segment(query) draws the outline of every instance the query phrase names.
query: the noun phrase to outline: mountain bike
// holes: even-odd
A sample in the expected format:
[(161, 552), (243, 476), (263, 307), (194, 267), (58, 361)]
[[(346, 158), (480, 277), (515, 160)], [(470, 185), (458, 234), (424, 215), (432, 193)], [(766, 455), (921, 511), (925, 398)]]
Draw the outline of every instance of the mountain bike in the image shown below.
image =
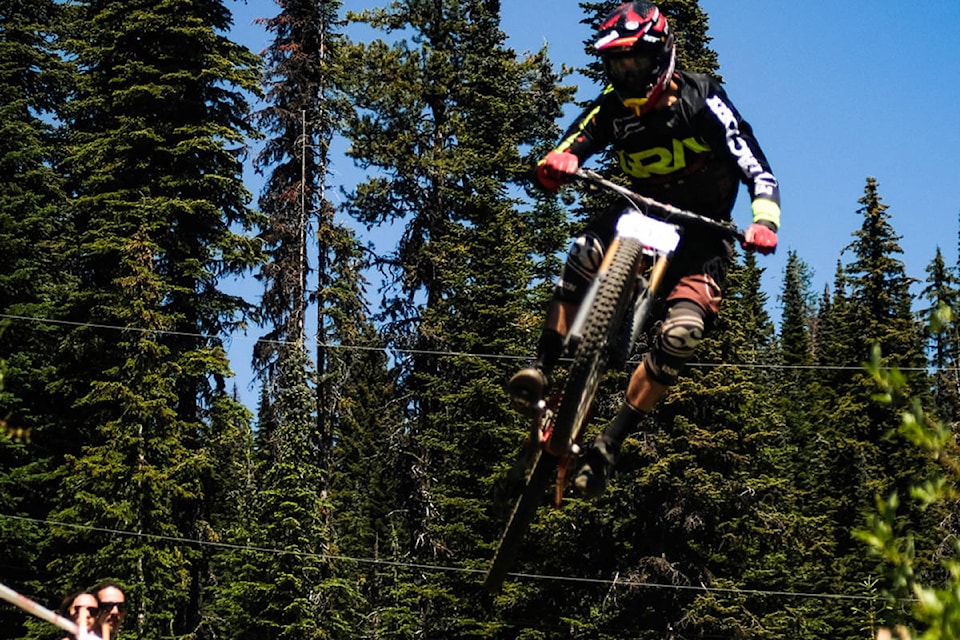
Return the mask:
[(559, 507), (566, 491), (568, 470), (574, 466), (579, 453), (582, 434), (598, 388), (606, 372), (616, 367), (624, 367), (644, 331), (664, 275), (685, 229), (697, 226), (742, 241), (743, 233), (732, 222), (718, 221), (645, 197), (590, 170), (579, 169), (573, 177), (589, 186), (614, 193), (627, 202), (619, 216), (614, 237), (607, 248), (599, 269), (578, 309), (565, 338), (564, 353), (573, 355), (563, 387), (539, 405), (526, 446), (525, 484), (515, 504), (484, 580), (484, 586), (493, 593), (499, 590), (519, 551), (523, 538), (544, 498), (550, 483), (554, 484), (553, 505)]

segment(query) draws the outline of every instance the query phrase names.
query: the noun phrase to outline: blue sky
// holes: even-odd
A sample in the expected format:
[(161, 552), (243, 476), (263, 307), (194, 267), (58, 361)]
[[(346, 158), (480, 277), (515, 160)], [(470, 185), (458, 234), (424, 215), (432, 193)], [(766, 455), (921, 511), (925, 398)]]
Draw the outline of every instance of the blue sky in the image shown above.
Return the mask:
[[(932, 0), (916, 3), (888, 0), (809, 0), (699, 0), (709, 17), (709, 32), (728, 94), (756, 133), (781, 184), (783, 217), (778, 253), (759, 260), (766, 271), (763, 285), (775, 316), (787, 251), (792, 249), (812, 268), (814, 295), (832, 282), (837, 262), (850, 263), (850, 253), (841, 253), (863, 220), (857, 211), (868, 175), (876, 178), (901, 245), (908, 275), (922, 280), (938, 246), (951, 266), (956, 264), (960, 210), (960, 164), (951, 151), (960, 149), (960, 56), (952, 39), (960, 29), (960, 0)], [(502, 3), (503, 23), (509, 45), (519, 52), (534, 51), (546, 44), (554, 63), (578, 67), (588, 62), (581, 43), (593, 34), (575, 0), (507, 0)], [(278, 9), (272, 0), (235, 2), (235, 39), (259, 52), (269, 41), (261, 28), (252, 24), (253, 18), (276, 15)], [(749, 223), (749, 199), (743, 188), (733, 217), (742, 227)], [(575, 76), (581, 99), (592, 97), (598, 88)], [(347, 0), (345, 8), (386, 5), (386, 1)], [(338, 169), (347, 176), (353, 168), (343, 158)], [(574, 108), (562, 126), (577, 114)]]

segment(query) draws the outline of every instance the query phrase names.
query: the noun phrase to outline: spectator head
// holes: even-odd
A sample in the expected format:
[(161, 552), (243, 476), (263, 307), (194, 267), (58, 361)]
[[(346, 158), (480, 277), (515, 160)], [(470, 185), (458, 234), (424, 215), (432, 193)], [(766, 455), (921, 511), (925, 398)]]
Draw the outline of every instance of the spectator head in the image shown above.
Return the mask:
[(93, 593), (81, 591), (68, 595), (63, 601), (60, 607), (59, 613), (64, 617), (68, 618), (82, 628), (88, 631), (93, 631), (99, 612), (99, 604), (97, 598)]
[(103, 581), (92, 590), (99, 602), (101, 623), (109, 629), (111, 636), (116, 633), (124, 619), (126, 608), (125, 594), (121, 587), (112, 581)]

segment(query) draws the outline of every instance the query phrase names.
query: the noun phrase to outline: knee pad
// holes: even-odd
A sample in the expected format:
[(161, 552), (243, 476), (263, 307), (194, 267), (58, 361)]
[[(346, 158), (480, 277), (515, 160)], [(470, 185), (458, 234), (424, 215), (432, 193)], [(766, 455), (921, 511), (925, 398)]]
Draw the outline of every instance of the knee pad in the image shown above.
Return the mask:
[(704, 336), (705, 330), (705, 312), (693, 302), (681, 300), (670, 307), (660, 328), (654, 348), (647, 355), (645, 362), (649, 375), (655, 380), (666, 385), (675, 384), (683, 365), (691, 359)]
[(555, 298), (562, 301), (579, 303), (585, 294), (587, 287), (598, 271), (603, 259), (605, 251), (605, 245), (597, 234), (589, 231), (576, 238), (568, 254), (565, 266), (556, 285)]

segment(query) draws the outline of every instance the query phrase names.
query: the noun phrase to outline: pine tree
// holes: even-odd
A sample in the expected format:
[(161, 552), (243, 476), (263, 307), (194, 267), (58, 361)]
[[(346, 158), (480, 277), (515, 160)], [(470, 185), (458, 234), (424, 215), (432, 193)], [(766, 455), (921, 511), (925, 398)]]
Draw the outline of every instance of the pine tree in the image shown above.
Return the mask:
[[(396, 553), (405, 559), (445, 563), (475, 563), (488, 557), (485, 545), (496, 539), (501, 522), (490, 522), (491, 485), (521, 441), (523, 426), (507, 410), (502, 385), (515, 363), (489, 357), (530, 352), (532, 334), (538, 333), (545, 286), (536, 279), (544, 270), (533, 262), (534, 255), (554, 256), (564, 238), (553, 227), (562, 223), (559, 209), (538, 205), (526, 212), (517, 200), (533, 161), (518, 154), (525, 145), (540, 154), (558, 133), (554, 123), (566, 92), (555, 87), (555, 76), (542, 53), (520, 60), (504, 44), (498, 2), (451, 0), (440, 2), (409, 1), (354, 16), (376, 28), (410, 33), (411, 41), (355, 43), (344, 65), (352, 71), (345, 88), (358, 113), (347, 128), (351, 157), (371, 174), (348, 202), (349, 213), (366, 225), (395, 224), (402, 230), (398, 244), (381, 259), (387, 294), (382, 321), (390, 345), (411, 352), (398, 362), (398, 393), (407, 414), (404, 424), (381, 424), (384, 433), (405, 433), (403, 485), (395, 509), (406, 517)], [(371, 605), (383, 630), (398, 634), (463, 635), (478, 601), (465, 595), (461, 584), (442, 577), (421, 585), (410, 575), (406, 584), (383, 590)]]
[[(74, 237), (65, 209), (64, 183), (54, 168), (58, 160), (58, 132), (56, 125), (62, 104), (71, 91), (71, 67), (61, 59), (56, 50), (63, 5), (50, 1), (25, 2), (0, 0), (0, 265), (0, 347), (0, 356), (5, 358), (0, 403), (0, 513), (40, 520), (45, 519), (59, 484), (52, 472), (66, 454), (79, 452), (80, 442), (62, 420), (67, 411), (62, 399), (48, 388), (57, 378), (58, 345), (65, 332), (57, 321), (63, 319), (64, 303), (76, 281), (63, 256)], [(3, 582), (16, 590), (38, 597), (60, 587), (40, 554), (43, 539), (49, 534), (49, 526), (4, 518), (0, 522), (0, 546), (4, 547)], [(23, 616), (8, 606), (0, 610), (0, 625), (12, 635), (23, 636)]]
[[(209, 425), (205, 425), (204, 440), (210, 459), (216, 462), (204, 476), (203, 488), (202, 540), (219, 543), (249, 544), (250, 537), (236, 537), (235, 532), (251, 519), (251, 514), (255, 513), (253, 484), (255, 472), (252, 420), (251, 411), (240, 405), (236, 398), (223, 394), (216, 399), (211, 407)], [(234, 606), (243, 602), (234, 596), (233, 576), (229, 571), (230, 564), (240, 552), (224, 548), (218, 544), (200, 546), (201, 555), (195, 562), (197, 575), (216, 576), (200, 586), (199, 600), (200, 618), (193, 636), (197, 638), (214, 637), (230, 618), (229, 609), (225, 612), (220, 603), (227, 597)]]
[(314, 398), (310, 390), (296, 383), (306, 366), (307, 353), (301, 349), (300, 358), (285, 357), (279, 372), (278, 386), (282, 391), (273, 404), (272, 424), (263, 424), (258, 434), (258, 448), (262, 459), (259, 465), (259, 483), (255, 513), (259, 514), (256, 540), (279, 551), (276, 556), (262, 558), (252, 578), (261, 584), (243, 598), (257, 622), (253, 627), (239, 630), (240, 637), (320, 638), (341, 637), (358, 625), (353, 581), (341, 577), (337, 564), (324, 558), (325, 553), (336, 555), (337, 546), (333, 539), (325, 468), (319, 464), (321, 446), (311, 417)]
[[(823, 455), (819, 431), (811, 426), (817, 423), (816, 417), (824, 405), (826, 389), (819, 372), (814, 367), (816, 342), (821, 320), (815, 309), (809, 288), (810, 278), (809, 266), (792, 250), (788, 256), (784, 277), (782, 300), (783, 309), (779, 345), (781, 368), (776, 380), (776, 397), (780, 399), (780, 409), (787, 425), (786, 436), (794, 450), (794, 460), (785, 461), (784, 475), (790, 478), (797, 488), (808, 496), (806, 505), (814, 504), (823, 498), (821, 486), (825, 480), (820, 473), (828, 465), (821, 459)], [(821, 312), (829, 307), (829, 296), (822, 304)]]
[[(905, 371), (908, 380), (918, 391), (927, 388), (923, 372), (925, 359), (921, 344), (921, 332), (912, 310), (912, 297), (909, 289), (915, 281), (906, 275), (904, 263), (896, 256), (902, 253), (885, 204), (881, 200), (876, 180), (868, 177), (864, 195), (858, 202), (863, 206), (857, 211), (863, 218), (862, 227), (853, 233), (854, 239), (846, 249), (852, 252), (853, 261), (846, 266), (845, 271), (849, 288), (850, 320), (856, 324), (856, 330), (851, 345), (853, 358), (862, 363), (869, 361), (871, 349), (876, 345), (880, 348), (886, 362)], [(889, 410), (874, 405), (866, 407), (865, 414), (873, 431), (865, 434), (869, 440), (877, 441), (895, 418)], [(857, 373), (851, 383), (869, 389), (865, 373)]]
[[(306, 338), (311, 299), (317, 300), (318, 328), (316, 421), (323, 447), (330, 448), (330, 400), (335, 394), (326, 370), (327, 343), (336, 337), (329, 315), (334, 308), (362, 306), (358, 301), (340, 300), (331, 293), (339, 279), (348, 274), (337, 270), (336, 253), (340, 245), (356, 242), (351, 233), (333, 224), (333, 206), (325, 196), (331, 141), (339, 115), (331, 79), (335, 77), (339, 1), (309, 0), (285, 3), (279, 16), (261, 21), (276, 36), (266, 51), (268, 69), (266, 74), (268, 107), (257, 114), (257, 121), (271, 135), (254, 165), (271, 173), (260, 206), (269, 217), (264, 238), (272, 258), (259, 275), (266, 285), (263, 310), (265, 320), (273, 326), (255, 353), (258, 367), (269, 377), (282, 360), (287, 343), (295, 352), (302, 347), (295, 346)], [(312, 294), (309, 279), (315, 251), (317, 283)], [(310, 241), (311, 233), (320, 242), (317, 249)], [(312, 376), (305, 370), (303, 380)]]
[[(929, 461), (921, 459), (893, 431), (898, 417), (893, 407), (870, 399), (875, 392), (873, 381), (861, 367), (871, 359), (871, 349), (878, 346), (885, 362), (902, 370), (908, 389), (922, 391), (928, 388), (923, 371), (924, 357), (919, 328), (911, 309), (910, 279), (897, 255), (902, 252), (874, 178), (868, 178), (858, 212), (863, 221), (848, 249), (854, 259), (844, 267), (838, 267), (834, 296), (828, 316), (820, 329), (832, 329), (833, 334), (819, 345), (824, 373), (831, 374), (832, 403), (815, 417), (828, 428), (819, 430), (829, 474), (823, 485), (835, 506), (831, 518), (834, 523), (837, 582), (852, 592), (868, 578), (871, 568), (849, 533), (863, 524), (864, 513), (874, 508), (877, 496), (886, 496), (892, 491), (900, 491), (930, 473)], [(924, 533), (917, 536), (917, 551), (921, 566), (929, 566), (929, 551), (935, 543), (937, 514), (915, 510), (903, 515), (906, 524)]]
[(70, 317), (81, 324), (62, 344), (67, 358), (57, 390), (74, 403), (68, 422), (85, 444), (79, 454), (66, 460), (62, 468), (63, 490), (51, 519), (137, 533), (138, 537), (97, 534), (81, 529), (63, 529), (50, 540), (56, 554), (50, 565), (68, 585), (84, 585), (106, 576), (127, 584), (136, 609), (126, 616), (134, 634), (175, 635), (193, 632), (200, 625), (207, 574), (202, 553), (195, 547), (157, 540), (208, 535), (211, 519), (226, 509), (203, 492), (217, 474), (209, 442), (232, 400), (224, 389), (230, 367), (219, 339), (239, 321), (248, 304), (218, 288), (221, 278), (242, 274), (259, 261), (258, 243), (247, 235), (255, 223), (241, 179), (240, 148), (249, 133), (246, 96), (257, 91), (257, 58), (221, 35), (229, 28), (230, 14), (217, 0), (189, 3), (97, 0), (77, 4), (65, 47), (81, 71), (77, 94), (64, 116), (70, 131), (63, 167), (70, 174), (71, 220), (76, 230), (75, 251), (68, 255), (81, 285), (69, 304)]
[(861, 361), (853, 345), (856, 334), (855, 311), (849, 298), (848, 289), (848, 278), (841, 261), (838, 260), (834, 274), (832, 290), (826, 287), (818, 310), (814, 346), (817, 361), (830, 376), (830, 386), (836, 388), (849, 384), (851, 376), (850, 370), (858, 368)]
[[(927, 323), (928, 329), (926, 340), (935, 377), (933, 388), (935, 404), (942, 420), (948, 424), (956, 424), (960, 419), (960, 375), (958, 357), (960, 353), (960, 340), (955, 325), (936, 327), (934, 323)], [(920, 310), (921, 316), (933, 319), (943, 308), (951, 311), (953, 317), (957, 317), (960, 306), (960, 281), (955, 272), (947, 267), (939, 246), (934, 259), (927, 267), (927, 285), (920, 294), (930, 305)]]
[[(39, 1), (28, 5), (7, 0), (0, 7), (0, 112), (2, 116), (0, 147), (0, 249), (4, 267), (0, 274), (0, 305), (4, 313), (30, 315), (35, 308), (39, 311), (43, 298), (56, 296), (53, 275), (62, 265), (52, 264), (61, 250), (55, 243), (62, 240), (66, 227), (61, 211), (64, 205), (63, 182), (50, 165), (56, 160), (56, 131), (51, 123), (69, 89), (68, 68), (53, 50), (56, 25), (60, 12), (56, 3)], [(25, 335), (13, 330), (8, 337)], [(43, 308), (43, 314), (53, 309)]]
[(813, 309), (810, 300), (809, 284), (811, 275), (809, 268), (792, 249), (788, 254), (783, 287), (782, 304), (783, 309), (780, 334), (781, 341), (780, 350), (785, 365), (807, 366), (811, 364), (813, 359), (811, 331), (811, 319)]
[[(831, 592), (831, 577), (822, 570), (834, 560), (837, 536), (846, 536), (846, 531), (838, 533), (834, 523), (838, 500), (831, 482), (830, 470), (833, 464), (831, 448), (823, 446), (829, 441), (828, 416), (835, 403), (835, 395), (824, 375), (831, 370), (816, 364), (817, 352), (841, 331), (832, 317), (833, 302), (828, 287), (815, 308), (809, 288), (810, 274), (808, 266), (795, 252), (790, 252), (785, 270), (780, 348), (783, 369), (779, 372), (775, 394), (786, 426), (784, 437), (792, 458), (783, 460), (778, 473), (794, 489), (789, 518), (798, 525), (790, 547), (790, 561), (782, 568), (791, 574), (789, 582), (791, 589), (802, 592)], [(790, 608), (795, 624), (802, 624), (811, 629), (832, 627), (835, 617), (850, 617), (847, 610), (830, 602), (800, 601)], [(843, 307), (843, 300), (838, 295), (837, 306)], [(829, 359), (822, 363), (829, 368)]]
[(918, 350), (920, 333), (911, 310), (912, 300), (910, 288), (915, 281), (906, 275), (903, 262), (896, 257), (903, 252), (899, 245), (900, 236), (896, 235), (891, 225), (886, 205), (882, 203), (877, 182), (873, 177), (867, 179), (864, 196), (857, 201), (864, 206), (858, 211), (864, 218), (860, 229), (854, 232), (854, 241), (845, 249), (852, 251), (854, 260), (846, 268), (851, 289), (852, 302), (860, 316), (860, 345), (863, 361), (867, 361), (870, 346), (878, 344), (892, 366), (907, 367), (923, 365), (922, 353)]
[[(230, 633), (244, 636), (321, 637), (327, 634), (338, 636), (351, 625), (343, 621), (354, 608), (341, 585), (336, 567), (320, 558), (337, 547), (329, 514), (328, 479), (338, 394), (352, 381), (337, 374), (337, 360), (328, 351), (340, 331), (350, 331), (363, 317), (359, 275), (356, 271), (356, 240), (350, 231), (333, 224), (333, 206), (325, 196), (331, 142), (337, 117), (331, 82), (335, 69), (339, 1), (305, 0), (284, 3), (277, 17), (259, 20), (274, 37), (266, 52), (267, 107), (255, 115), (269, 137), (253, 164), (270, 175), (259, 203), (267, 219), (263, 236), (270, 259), (258, 275), (265, 285), (261, 318), (270, 328), (255, 350), (255, 364), (264, 382), (257, 436), (259, 459), (254, 513), (259, 524), (239, 533), (260, 546), (281, 546), (283, 556), (261, 557), (257, 563), (242, 562), (231, 570), (236, 584), (225, 603), (228, 610), (236, 601), (248, 604), (238, 613), (256, 622), (237, 625)], [(315, 303), (317, 312), (317, 362), (314, 367), (307, 351), (310, 307)]]

